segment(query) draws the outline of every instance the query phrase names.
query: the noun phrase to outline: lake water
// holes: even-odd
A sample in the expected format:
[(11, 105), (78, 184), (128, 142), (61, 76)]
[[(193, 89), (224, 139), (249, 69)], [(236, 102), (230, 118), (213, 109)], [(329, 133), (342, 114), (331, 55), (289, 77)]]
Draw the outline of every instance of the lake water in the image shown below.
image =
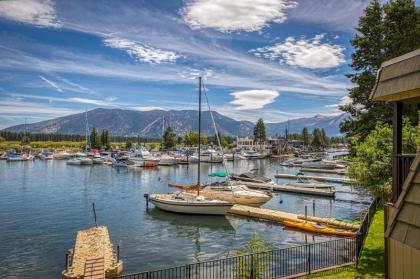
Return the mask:
[[(93, 226), (92, 202), (95, 202), (99, 225), (107, 225), (114, 245), (119, 245), (126, 273), (162, 268), (229, 256), (235, 248), (239, 247), (249, 240), (254, 232), (278, 248), (292, 245), (322, 241), (330, 239), (329, 237), (310, 234), (285, 228), (281, 225), (232, 216), (222, 217), (211, 217), (178, 215), (157, 210), (152, 204), (147, 212), (144, 193), (161, 193), (172, 191), (167, 186), (168, 182), (181, 183), (193, 183), (197, 175), (197, 165), (168, 167), (162, 166), (154, 170), (148, 169), (116, 169), (105, 165), (85, 166), (69, 166), (63, 161), (38, 161), (32, 162), (12, 162), (0, 161), (0, 273), (2, 278), (59, 278), (65, 264), (65, 253), (73, 244), (77, 231)], [(263, 207), (298, 213), (304, 213), (304, 206), (308, 205), (308, 213), (312, 215), (312, 201), (316, 199), (316, 215), (321, 216), (348, 219), (359, 218), (368, 205), (353, 204), (332, 199), (279, 193)], [(297, 169), (281, 167), (278, 159), (229, 162), (227, 167), (237, 173), (257, 168), (260, 175), (271, 176), (277, 172), (297, 173)], [(202, 177), (210, 182), (216, 180), (206, 177), (209, 172), (223, 169), (221, 165), (202, 164)], [(368, 196), (356, 193), (337, 193), (337, 198), (348, 200), (368, 200)], [(337, 184), (336, 190), (349, 190), (350, 187)], [(287, 181), (278, 179), (279, 183)]]

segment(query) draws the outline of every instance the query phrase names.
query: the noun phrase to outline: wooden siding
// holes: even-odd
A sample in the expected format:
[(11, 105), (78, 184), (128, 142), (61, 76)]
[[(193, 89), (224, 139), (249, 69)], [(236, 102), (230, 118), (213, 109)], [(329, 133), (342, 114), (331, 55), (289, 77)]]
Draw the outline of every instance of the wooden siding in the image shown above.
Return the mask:
[(420, 266), (419, 268), (420, 260), (420, 250), (411, 247), (391, 238), (387, 239), (388, 243), (389, 254), (388, 261), (388, 279), (416, 279), (420, 278)]

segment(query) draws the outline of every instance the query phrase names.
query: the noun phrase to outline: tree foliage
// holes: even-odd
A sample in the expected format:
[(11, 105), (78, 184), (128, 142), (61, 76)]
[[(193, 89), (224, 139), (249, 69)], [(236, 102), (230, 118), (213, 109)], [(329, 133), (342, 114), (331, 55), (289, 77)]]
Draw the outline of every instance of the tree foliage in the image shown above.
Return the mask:
[(101, 146), (105, 148), (106, 150), (110, 149), (110, 146), (109, 133), (107, 129), (104, 129), (101, 134), (100, 138)]
[[(234, 256), (241, 257), (236, 261), (235, 266), (235, 270), (236, 274), (235, 278), (242, 279), (252, 278), (259, 279), (267, 278), (267, 274), (269, 267), (269, 261), (264, 257), (259, 257), (257, 253), (261, 253), (270, 251), (273, 249), (273, 245), (267, 242), (263, 239), (258, 237), (258, 235), (254, 232), (250, 241), (245, 244), (244, 246), (233, 252)], [(252, 259), (250, 255), (250, 254), (253, 254)]]
[[(364, 141), (355, 143), (355, 156), (350, 158), (349, 168), (349, 175), (357, 180), (359, 184), (371, 190), (376, 195), (388, 199), (391, 193), (392, 163), (392, 152), (393, 142), (391, 125), (382, 122), (378, 122), (374, 130), (370, 132)], [(408, 118), (404, 118), (403, 125), (403, 151), (409, 153), (415, 152), (420, 146), (420, 126), (412, 126)]]
[[(198, 132), (192, 131), (188, 131), (184, 136), (184, 144), (187, 146), (198, 146)], [(206, 144), (208, 143), (208, 139), (206, 136), (202, 135), (201, 136), (201, 142), (202, 144)]]
[(97, 148), (97, 149), (101, 148), (101, 142), (100, 137), (96, 128), (93, 128), (89, 138), (89, 143), (91, 148)]
[[(355, 50), (352, 56), (352, 61), (351, 66), (355, 72), (348, 76), (356, 86), (349, 90), (350, 103), (339, 107), (345, 112), (349, 113), (350, 117), (341, 123), (340, 129), (349, 137), (353, 137), (358, 141), (363, 141), (375, 127), (378, 119), (385, 123), (391, 123), (392, 109), (390, 105), (383, 102), (373, 101), (369, 99), (371, 93), (376, 79), (377, 72), (382, 62), (416, 49), (420, 47), (420, 12), (412, 0), (400, 0), (390, 1), (386, 4), (382, 5), (378, 0), (373, 0), (366, 8), (364, 14), (358, 21), (357, 33), (351, 41), (351, 43)], [(416, 109), (408, 109), (407, 112), (416, 115)], [(414, 118), (414, 125), (419, 120)]]
[(266, 130), (265, 125), (262, 118), (259, 118), (254, 128), (253, 132), (254, 136), (254, 140), (259, 143), (263, 143), (266, 139)]
[(304, 146), (308, 146), (309, 144), (309, 139), (310, 141), (309, 136), (308, 130), (305, 126), (302, 130), (301, 137), (302, 142), (303, 140)]
[(163, 149), (170, 149), (176, 146), (176, 140), (177, 142), (176, 136), (171, 127), (169, 127), (165, 129), (163, 136)]

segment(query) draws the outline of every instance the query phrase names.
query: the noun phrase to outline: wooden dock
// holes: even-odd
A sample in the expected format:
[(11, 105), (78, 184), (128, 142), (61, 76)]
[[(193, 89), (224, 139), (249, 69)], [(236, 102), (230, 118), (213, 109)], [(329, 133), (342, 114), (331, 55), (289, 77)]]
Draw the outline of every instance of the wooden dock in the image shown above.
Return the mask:
[(74, 247), (71, 251), (66, 269), (62, 273), (62, 279), (80, 279), (84, 278), (95, 279), (102, 279), (106, 277), (112, 277), (117, 276), (122, 273), (123, 267), (123, 263), (114, 252), (113, 246), (110, 239), (107, 227), (102, 226), (98, 227), (94, 227), (86, 230), (78, 231), (74, 245)]
[(298, 175), (292, 174), (278, 173), (273, 176), (276, 178), (296, 179), (311, 179), (319, 181), (330, 182), (336, 182), (346, 184), (350, 184), (355, 183), (355, 180), (349, 178), (335, 177), (316, 176), (310, 175)]
[(335, 191), (334, 187), (327, 188), (323, 187), (315, 188), (317, 187), (302, 187), (286, 185), (275, 184), (267, 183), (263, 183), (247, 182), (241, 181), (241, 185), (242, 184), (250, 188), (257, 189), (267, 190), (271, 191), (288, 192), (301, 194), (321, 196), (332, 197), (336, 196), (335, 195)]
[[(296, 222), (303, 222), (306, 216), (302, 215), (275, 210), (263, 208), (253, 207), (242, 205), (237, 204), (232, 207), (228, 212), (228, 213), (241, 216), (257, 218), (257, 219), (279, 223), (283, 222), (284, 220)], [(306, 220), (311, 222), (333, 226), (337, 228), (352, 230), (356, 230), (359, 229), (359, 225), (339, 221), (328, 218), (319, 217), (311, 216), (307, 216)]]
[(324, 169), (306, 168), (301, 168), (300, 171), (303, 172), (308, 172), (325, 173), (336, 174), (340, 175), (344, 175), (347, 173), (341, 169)]

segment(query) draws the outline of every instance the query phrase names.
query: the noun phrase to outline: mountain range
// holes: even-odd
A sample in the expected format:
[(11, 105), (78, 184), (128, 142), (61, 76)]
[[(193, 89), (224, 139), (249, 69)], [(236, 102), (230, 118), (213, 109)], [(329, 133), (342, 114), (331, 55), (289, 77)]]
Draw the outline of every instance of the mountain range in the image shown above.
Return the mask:
[[(90, 131), (94, 126), (100, 131), (103, 129), (108, 129), (111, 136), (135, 136), (139, 135), (146, 138), (159, 138), (162, 134), (163, 123), (170, 126), (178, 136), (182, 136), (190, 130), (198, 130), (198, 125), (197, 120), (198, 112), (194, 110), (172, 110), (166, 111), (162, 110), (140, 111), (117, 109), (109, 109), (99, 108), (83, 113), (75, 114), (30, 124), (13, 126), (3, 130), (7, 131), (20, 132), (25, 130), (32, 133), (80, 134), (84, 136), (86, 127), (86, 117)], [(293, 119), (289, 121), (276, 123), (266, 123), (267, 135), (283, 135), (288, 125), (290, 133), (300, 133), (303, 127), (307, 127), (310, 132), (315, 128), (324, 128), (328, 136), (336, 136), (340, 135), (339, 128), (339, 124), (346, 117), (346, 113), (336, 116), (326, 116), (317, 114), (313, 117), (305, 118)], [(218, 129), (221, 134), (231, 136), (251, 136), (253, 132), (254, 123), (249, 121), (239, 121), (225, 116), (217, 112), (213, 112), (214, 119)], [(210, 135), (214, 134), (213, 126), (210, 113), (207, 111), (202, 112), (202, 129), (203, 133)]]

